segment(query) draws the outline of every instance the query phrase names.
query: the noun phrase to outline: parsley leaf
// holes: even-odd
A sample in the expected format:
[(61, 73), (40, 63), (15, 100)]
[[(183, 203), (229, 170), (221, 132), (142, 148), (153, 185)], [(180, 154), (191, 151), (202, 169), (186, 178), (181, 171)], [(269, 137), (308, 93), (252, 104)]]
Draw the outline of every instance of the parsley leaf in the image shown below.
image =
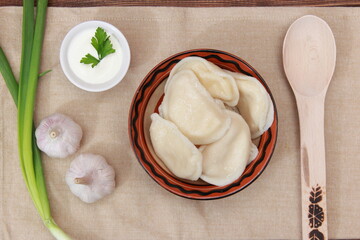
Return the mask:
[(95, 57), (90, 54), (86, 54), (85, 57), (82, 58), (80, 62), (81, 63), (87, 64), (91, 64), (92, 69), (93, 68), (101, 61), (99, 60)]
[(89, 64), (91, 64), (92, 69), (93, 68), (104, 58), (108, 55), (115, 52), (115, 50), (109, 38), (111, 37), (107, 35), (107, 34), (103, 28), (98, 27), (96, 30), (95, 35), (91, 40), (91, 45), (95, 48), (96, 52), (97, 50), (98, 58), (95, 57), (88, 53), (80, 61), (80, 63)]

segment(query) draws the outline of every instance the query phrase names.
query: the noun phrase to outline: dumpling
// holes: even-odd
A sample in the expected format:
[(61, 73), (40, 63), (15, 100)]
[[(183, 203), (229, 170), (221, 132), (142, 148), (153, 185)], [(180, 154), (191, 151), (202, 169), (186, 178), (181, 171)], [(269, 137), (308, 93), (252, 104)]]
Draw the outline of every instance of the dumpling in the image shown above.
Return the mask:
[(203, 167), (202, 174), (200, 178), (213, 185), (222, 186), (226, 185), (234, 181), (241, 176), (249, 160), (252, 146), (249, 127), (243, 118), (238, 114), (229, 110), (226, 110), (231, 118), (232, 119), (230, 128), (223, 138), (213, 143), (203, 147), (201, 150), (203, 155)]
[(158, 108), (159, 115), (162, 117), (164, 117), (163, 110), (163, 104), (161, 103)]
[(152, 144), (157, 155), (171, 172), (178, 177), (191, 180), (198, 180), (202, 171), (202, 154), (178, 129), (173, 123), (162, 118), (157, 113), (153, 113), (151, 116), (152, 122), (150, 128), (150, 136)]
[(250, 149), (250, 153), (249, 158), (247, 164), (250, 164), (257, 156), (259, 152), (258, 153), (258, 149), (256, 145), (252, 143)]
[(271, 125), (274, 119), (274, 109), (273, 104), (269, 95), (263, 86), (258, 80), (254, 78), (241, 73), (230, 72), (225, 70), (227, 72), (235, 78), (238, 89), (241, 96), (237, 105), (240, 113), (248, 124), (250, 128), (252, 140), (262, 135)]
[(226, 131), (229, 129), (231, 121), (230, 117), (225, 113), (225, 108), (215, 101), (199, 81), (195, 74), (189, 70), (184, 70), (175, 74), (168, 85), (161, 107), (161, 113), (164, 118), (174, 123), (185, 136), (193, 143), (199, 145), (208, 144), (216, 141), (225, 135)]
[[(251, 143), (249, 157), (247, 163), (248, 166), (253, 160), (255, 160), (259, 152), (257, 146), (255, 144)], [(198, 148), (201, 153), (203, 152), (207, 145), (203, 145)]]
[(238, 103), (239, 97), (239, 92), (236, 85), (234, 78), (219, 67), (203, 58), (199, 57), (188, 57), (183, 59), (175, 65), (170, 74), (169, 79), (165, 87), (165, 91), (166, 93), (167, 86), (173, 76), (178, 72), (184, 70), (192, 70), (196, 75), (203, 86), (208, 90), (212, 97), (216, 98), (221, 100), (230, 106), (234, 106)]

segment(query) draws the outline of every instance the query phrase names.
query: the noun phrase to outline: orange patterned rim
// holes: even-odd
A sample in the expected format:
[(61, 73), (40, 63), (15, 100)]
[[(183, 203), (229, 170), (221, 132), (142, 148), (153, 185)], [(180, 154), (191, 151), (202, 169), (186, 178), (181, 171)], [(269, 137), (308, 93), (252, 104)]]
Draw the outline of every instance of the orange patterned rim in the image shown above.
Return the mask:
[[(248, 186), (258, 178), (264, 170), (268, 164), (274, 151), (277, 138), (278, 120), (277, 111), (274, 99), (268, 87), (263, 79), (257, 71), (246, 62), (240, 58), (224, 51), (209, 49), (198, 49), (181, 52), (166, 59), (153, 68), (146, 76), (139, 86), (133, 98), (129, 113), (129, 120), (128, 125), (130, 141), (135, 154), (139, 162), (152, 179), (168, 191), (185, 198), (204, 200), (217, 199), (229, 196), (242, 190)], [(207, 59), (222, 68), (232, 71), (240, 72), (258, 79), (268, 92), (274, 105), (274, 121), (270, 128), (261, 136), (260, 141), (258, 145), (259, 153), (255, 160), (250, 163), (246, 168), (243, 174), (235, 181), (225, 186), (220, 187), (212, 185), (199, 185), (195, 183), (186, 182), (174, 177), (161, 168), (152, 155), (145, 141), (144, 118), (145, 111), (149, 100), (157, 87), (167, 78), (174, 65), (184, 58), (191, 56), (198, 56)]]

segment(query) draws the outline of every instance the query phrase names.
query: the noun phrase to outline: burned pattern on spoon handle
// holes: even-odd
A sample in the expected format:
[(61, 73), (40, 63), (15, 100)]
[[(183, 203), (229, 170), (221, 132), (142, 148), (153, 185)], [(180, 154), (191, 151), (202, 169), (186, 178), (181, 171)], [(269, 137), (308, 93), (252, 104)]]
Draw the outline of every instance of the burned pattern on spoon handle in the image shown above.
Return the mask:
[(309, 225), (311, 229), (311, 231), (309, 234), (309, 239), (312, 240), (325, 240), (324, 235), (319, 229), (322, 225), (325, 219), (325, 215), (323, 209), (320, 205), (323, 198), (323, 191), (321, 187), (322, 186), (316, 185), (314, 188), (313, 186), (310, 192), (309, 200), (310, 204), (309, 203), (308, 213)]

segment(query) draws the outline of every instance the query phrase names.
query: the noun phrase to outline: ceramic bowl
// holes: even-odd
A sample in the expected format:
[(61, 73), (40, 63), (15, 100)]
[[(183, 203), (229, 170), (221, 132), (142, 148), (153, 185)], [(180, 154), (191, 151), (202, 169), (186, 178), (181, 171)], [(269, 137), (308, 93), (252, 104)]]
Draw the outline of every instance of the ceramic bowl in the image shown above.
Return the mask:
[[(127, 72), (130, 64), (130, 49), (127, 41), (124, 35), (114, 26), (106, 22), (100, 21), (88, 21), (79, 24), (72, 28), (67, 34), (62, 42), (60, 50), (60, 61), (62, 69), (68, 80), (76, 86), (84, 90), (92, 92), (99, 92), (107, 90), (115, 86), (123, 79)], [(120, 47), (122, 51), (121, 60), (122, 64), (119, 67), (115, 76), (109, 80), (105, 82), (97, 84), (94, 84), (86, 82), (77, 76), (72, 70), (69, 64), (68, 57), (67, 53), (71, 42), (77, 34), (78, 34), (82, 31), (89, 29), (95, 29), (99, 27), (103, 28), (108, 34), (113, 36), (118, 40)]]
[[(139, 86), (133, 98), (129, 114), (129, 135), (132, 147), (139, 162), (152, 179), (164, 188), (172, 193), (186, 198), (195, 199), (216, 199), (225, 197), (231, 195), (240, 191), (248, 186), (257, 179), (267, 166), (273, 153), (276, 143), (278, 118), (274, 99), (268, 87), (263, 79), (257, 71), (246, 62), (240, 58), (229, 53), (217, 50), (207, 49), (200, 49), (196, 50), (190, 50), (176, 54), (166, 59), (153, 68), (146, 76)], [(258, 147), (259, 153), (255, 160), (248, 165), (242, 175), (236, 180), (230, 184), (221, 187), (208, 184), (200, 180), (194, 182), (178, 178), (169, 171), (155, 153), (150, 140), (149, 128), (151, 123), (150, 115), (158, 111), (158, 107), (162, 101), (165, 82), (172, 68), (182, 59), (190, 56), (198, 56), (206, 59), (224, 69), (237, 72), (241, 72), (254, 77), (265, 87), (272, 99), (274, 106), (274, 120), (271, 126), (260, 138), (258, 142)]]

